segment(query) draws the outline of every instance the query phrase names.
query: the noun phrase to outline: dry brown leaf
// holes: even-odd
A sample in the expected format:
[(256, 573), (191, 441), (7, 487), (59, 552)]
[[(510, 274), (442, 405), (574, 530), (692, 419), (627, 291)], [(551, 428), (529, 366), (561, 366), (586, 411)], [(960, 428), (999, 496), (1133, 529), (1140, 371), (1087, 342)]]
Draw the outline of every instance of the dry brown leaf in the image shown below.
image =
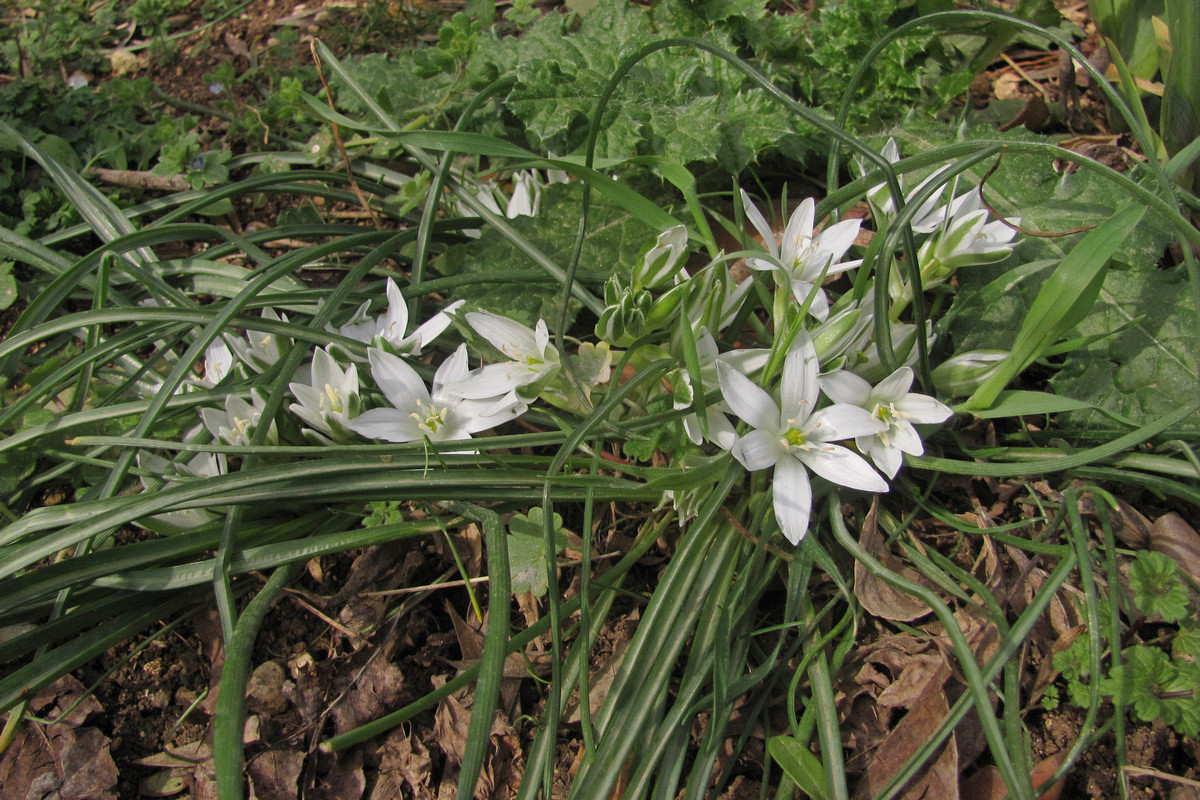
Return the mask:
[(1066, 650), (1086, 629), (1086, 625), (1078, 625), (1059, 636), (1052, 645), (1049, 650), (1043, 653), (1040, 666), (1029, 696), (1027, 706), (1031, 707), (1040, 700), (1045, 689), (1058, 678), (1059, 672), (1053, 665), (1054, 656)]
[[(929, 608), (917, 598), (892, 587), (872, 574), (860, 563), (856, 561), (854, 570), (855, 578), (854, 592), (862, 607), (875, 617), (896, 621), (913, 621), (931, 613)], [(909, 580), (927, 586), (927, 581), (913, 569), (904, 565), (886, 546), (877, 524), (877, 499), (864, 520), (859, 542), (862, 547), (881, 562), (883, 566)]]
[[(892, 720), (896, 709), (907, 709), (909, 704), (919, 700), (921, 690), (928, 684), (931, 677), (924, 662), (932, 659), (943, 665), (939, 681), (944, 681), (949, 672), (944, 666), (944, 656), (926, 640), (905, 633), (886, 636), (859, 649), (854, 658), (863, 663), (853, 678), (853, 685), (838, 698), (838, 707), (847, 709), (842, 729), (845, 743), (855, 754), (847, 764), (848, 772), (863, 773), (874, 757), (876, 749), (892, 732)], [(941, 682), (932, 687), (940, 691)], [(887, 704), (880, 704), (881, 696)]]
[[(1107, 508), (1107, 511), (1115, 538), (1131, 549), (1143, 549), (1148, 546), (1151, 524), (1147, 518), (1118, 497), (1115, 508)], [(1079, 508), (1081, 513), (1091, 516), (1097, 516), (1095, 496), (1086, 492), (1079, 498)], [(1076, 481), (1073, 485), (1078, 488), (1083, 486), (1082, 481)]]
[[(630, 643), (630, 639), (626, 630), (626, 636), (615, 643), (611, 652), (593, 669), (589, 671), (588, 702), (590, 712), (593, 716), (599, 713)], [(565, 721), (572, 724), (578, 723), (582, 720), (577, 696), (567, 712)]]
[(297, 749), (273, 749), (260, 754), (252, 759), (247, 765), (247, 771), (249, 778), (251, 800), (294, 800), (299, 794), (299, 780), (304, 760), (304, 753)]
[(1200, 535), (1174, 511), (1156, 519), (1149, 531), (1149, 548), (1153, 551), (1161, 553), (1169, 557), (1196, 582), (1200, 583)]
[(356, 652), (366, 646), (370, 637), (370, 632), (376, 629), (386, 610), (386, 604), (383, 598), (359, 595), (349, 599), (338, 614), (337, 621), (339, 625), (338, 631), (344, 636), (348, 645)]
[[(363, 752), (357, 748), (346, 752), (338, 753), (330, 769), (320, 777), (315, 786), (304, 795), (310, 800), (361, 800), (364, 795), (366, 784), (363, 767)], [(403, 796), (397, 792), (394, 797)]]
[(403, 674), (395, 665), (380, 656), (371, 659), (356, 677), (354, 685), (350, 687), (343, 698), (330, 712), (337, 732), (342, 733), (372, 721), (398, 705), (404, 685)]
[(913, 708), (930, 690), (939, 690), (951, 673), (941, 652), (932, 652), (913, 658), (900, 674), (898, 678), (878, 696), (877, 701), (882, 707), (904, 709)]
[(378, 776), (369, 800), (391, 800), (402, 797), (412, 797), (418, 800), (429, 800), (437, 795), (430, 789), (431, 779), (431, 759), (429, 753), (416, 738), (402, 728), (396, 728), (389, 736), (380, 751), (380, 763)]
[(224, 41), (226, 45), (233, 54), (241, 56), (248, 59), (250, 58), (250, 52), (248, 46), (241, 39), (230, 33), (226, 33), (224, 37)]
[(42, 690), (30, 703), (30, 711), (58, 721), (54, 724), (42, 726), (27, 722), (21, 725), (9, 746), (0, 759), (0, 785), (3, 789), (3, 797), (26, 798), (53, 797), (57, 800), (107, 800), (116, 796), (112, 789), (117, 784), (118, 773), (109, 748), (110, 740), (95, 727), (81, 727), (88, 715), (102, 710), (98, 702), (90, 695), (66, 716), (61, 713), (85, 692), (83, 687), (74, 677), (67, 675)]
[(460, 615), (448, 599), (444, 599), (444, 609), (451, 619), (460, 648), (462, 661), (469, 663), (476, 661), (482, 656), (484, 636), (481, 624), (472, 616), (470, 623)]
[[(962, 783), (961, 794), (962, 800), (1004, 800), (1010, 795), (997, 767), (988, 765)], [(1034, 769), (1030, 779), (1035, 787), (1051, 777), (1061, 764), (1065, 756), (1064, 751), (1043, 759)], [(1038, 800), (1057, 800), (1061, 795), (1065, 781), (1064, 777), (1038, 796)]]
[(193, 765), (207, 760), (212, 757), (211, 746), (203, 740), (193, 742), (178, 746), (172, 746), (161, 752), (132, 762), (137, 765), (149, 767), (170, 768)]
[[(470, 708), (473, 698), (469, 692), (471, 687), (465, 687), (443, 699), (436, 709), (433, 739), (452, 764), (460, 763), (465, 746), (470, 719)], [(446, 683), (446, 676), (434, 676), (431, 680), (435, 688), (439, 688)]]
[[(931, 686), (929, 690), (879, 746), (855, 792), (856, 799), (872, 797), (898, 772), (915, 751), (927, 742), (949, 712), (949, 705), (943, 691), (938, 687)], [(935, 760), (917, 775), (898, 797), (902, 800), (920, 800), (924, 798), (943, 800), (958, 800), (958, 757), (955, 739), (952, 735), (943, 746)]]
[(287, 708), (288, 702), (283, 692), (285, 677), (284, 669), (277, 661), (266, 661), (253, 670), (247, 682), (246, 695), (246, 709), (252, 713), (261, 713), (271, 715), (279, 714)]
[[(973, 568), (973, 574), (982, 581), (993, 597), (999, 602), (1003, 602), (1007, 594), (1005, 587), (1005, 576), (994, 540), (989, 536), (982, 536), (980, 553)], [(975, 594), (978, 602), (982, 603), (984, 599)]]

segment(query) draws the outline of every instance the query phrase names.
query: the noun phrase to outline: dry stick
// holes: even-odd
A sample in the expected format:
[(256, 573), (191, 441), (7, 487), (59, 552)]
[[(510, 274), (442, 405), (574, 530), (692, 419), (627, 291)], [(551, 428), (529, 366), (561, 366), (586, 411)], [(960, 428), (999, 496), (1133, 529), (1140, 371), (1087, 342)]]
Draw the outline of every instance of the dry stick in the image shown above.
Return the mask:
[(193, 188), (182, 175), (165, 176), (146, 171), (119, 170), (93, 167), (88, 169), (87, 173), (106, 183), (132, 188), (140, 188), (171, 192), (185, 191)]
[[(371, 217), (376, 228), (382, 231), (383, 227), (379, 217), (368, 201), (358, 184), (351, 168), (351, 163), (341, 137), (339, 127), (336, 122), (331, 122), (332, 132), (340, 154), (344, 162), (349, 182), (364, 209)], [(324, 74), (322, 62), (316, 50), (316, 39), (310, 41), (310, 49), (321, 81), (326, 92), (327, 100), (331, 110), (336, 112), (337, 110), (333, 103), (331, 88)]]
[(985, 173), (981, 179), (977, 191), (981, 202), (990, 214), (1005, 226), (1022, 234), (1038, 238), (1059, 238), (1092, 230), (1096, 225), (1083, 226), (1059, 232), (1044, 232), (1026, 228), (1011, 222), (991, 205), (984, 196), (983, 190), (989, 178), (999, 167), (1007, 147), (1000, 151), (995, 162)]
[(1040, 93), (1044, 101), (1049, 105), (1051, 101), (1049, 94), (1045, 87), (1036, 81), (1005, 53), (1001, 53), (1002, 59), (1023, 79), (1033, 88)]

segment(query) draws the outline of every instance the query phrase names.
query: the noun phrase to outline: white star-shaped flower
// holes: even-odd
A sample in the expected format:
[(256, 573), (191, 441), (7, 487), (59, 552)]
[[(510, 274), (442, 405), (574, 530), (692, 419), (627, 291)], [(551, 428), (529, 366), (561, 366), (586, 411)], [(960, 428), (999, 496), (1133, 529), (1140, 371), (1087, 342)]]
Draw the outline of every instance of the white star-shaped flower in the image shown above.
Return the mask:
[(779, 404), (765, 391), (725, 362), (717, 361), (721, 392), (732, 411), (754, 429), (737, 439), (731, 453), (750, 471), (774, 467), (773, 500), (776, 519), (786, 538), (795, 545), (806, 535), (811, 511), (812, 493), (808, 470), (838, 485), (873, 492), (887, 492), (888, 485), (860, 455), (832, 442), (883, 432), (888, 426), (862, 408), (840, 403), (815, 411), (819, 394), (817, 353), (807, 332), (799, 333), (786, 356), (781, 379)]
[(805, 199), (795, 210), (790, 217), (780, 242), (762, 214), (742, 189), (742, 198), (747, 216), (762, 237), (771, 257), (767, 259), (750, 257), (745, 261), (752, 269), (776, 272), (789, 286), (797, 302), (804, 303), (813, 294), (809, 312), (819, 320), (824, 320), (830, 311), (824, 291), (816, 285), (826, 276), (837, 274), (857, 267), (862, 261), (840, 262), (841, 258), (855, 241), (861, 224), (861, 219), (843, 220), (827, 227), (818, 234), (814, 234), (816, 202), (811, 198)]
[(461, 346), (437, 369), (430, 389), (411, 366), (402, 359), (375, 347), (367, 350), (372, 376), (392, 406), (372, 409), (347, 422), (347, 427), (365, 437), (394, 442), (431, 441), (442, 441), (470, 438), (470, 434), (496, 426), (518, 416), (515, 403), (506, 407), (491, 398), (483, 401), (466, 399), (447, 391), (447, 384), (462, 378), (468, 373), (465, 344)]
[[(232, 394), (226, 397), (224, 411), (210, 408), (200, 408), (201, 421), (213, 436), (230, 445), (237, 446), (248, 446), (260, 421), (262, 411), (266, 404), (264, 399), (255, 391), (251, 391), (248, 400)], [(272, 445), (278, 443), (278, 436), (274, 420), (272, 419), (265, 442)]]
[(326, 349), (318, 349), (314, 351), (309, 384), (294, 382), (289, 384), (289, 389), (299, 402), (288, 408), (312, 428), (306, 431), (322, 443), (329, 444), (334, 440), (346, 441), (349, 421), (358, 411), (358, 399), (359, 383), (356, 365), (351, 365), (344, 371)]
[(840, 371), (820, 377), (821, 388), (829, 398), (836, 402), (861, 407), (886, 426), (885, 430), (856, 437), (856, 444), (861, 451), (869, 455), (876, 466), (890, 478), (894, 478), (902, 464), (903, 454), (920, 455), (924, 452), (923, 443), (913, 424), (941, 423), (952, 415), (951, 409), (934, 398), (921, 394), (909, 392), (913, 379), (913, 370), (902, 366), (874, 387), (862, 378), (848, 371)]
[(398, 287), (392, 279), (388, 277), (385, 290), (388, 300), (387, 311), (375, 318), (369, 318), (366, 313), (369, 306), (369, 301), (360, 306), (350, 321), (339, 328), (339, 334), (366, 343), (378, 348), (385, 348), (399, 355), (417, 355), (450, 325), (450, 318), (448, 314), (461, 305), (462, 301), (454, 303), (436, 314), (410, 334), (406, 335), (409, 322), (407, 305)]
[(524, 402), (537, 392), (520, 392), (525, 387), (541, 387), (558, 373), (561, 367), (560, 354), (551, 343), (545, 320), (539, 320), (534, 330), (505, 317), (485, 312), (469, 312), (464, 316), (467, 324), (502, 354), (512, 360), (487, 365), (475, 370), (448, 384), (448, 392), (470, 400), (484, 400), (490, 398), (504, 405), (519, 405), (522, 413), (528, 405)]

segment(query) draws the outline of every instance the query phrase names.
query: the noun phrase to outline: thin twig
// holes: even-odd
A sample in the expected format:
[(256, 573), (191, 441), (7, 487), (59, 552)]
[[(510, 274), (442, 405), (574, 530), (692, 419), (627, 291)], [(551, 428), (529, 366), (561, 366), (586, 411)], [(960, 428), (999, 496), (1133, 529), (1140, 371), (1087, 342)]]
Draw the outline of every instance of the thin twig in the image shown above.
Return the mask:
[(1044, 101), (1049, 105), (1051, 100), (1047, 91), (1044, 86), (1037, 82), (1029, 75), (1015, 62), (1006, 53), (1001, 53), (1002, 59), (1022, 78), (1041, 94)]
[[(332, 131), (337, 146), (344, 163), (350, 185), (358, 198), (363, 208), (371, 217), (377, 229), (382, 230), (383, 226), (377, 213), (370, 205), (365, 195), (359, 186), (351, 168), (351, 162), (340, 134), (340, 128), (336, 122), (331, 122)], [(316, 50), (316, 39), (310, 41), (310, 49), (322, 83), (326, 93), (327, 101), (332, 111), (337, 112), (333, 102), (333, 93), (324, 73), (322, 62)]]

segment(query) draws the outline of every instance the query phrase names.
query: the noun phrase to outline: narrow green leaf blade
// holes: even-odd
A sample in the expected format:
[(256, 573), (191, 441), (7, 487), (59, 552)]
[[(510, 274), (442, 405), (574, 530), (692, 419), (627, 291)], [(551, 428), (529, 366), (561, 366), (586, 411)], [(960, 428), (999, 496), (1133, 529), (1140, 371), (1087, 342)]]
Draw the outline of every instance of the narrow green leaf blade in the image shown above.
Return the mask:
[(824, 800), (829, 796), (824, 770), (820, 759), (792, 736), (773, 736), (768, 741), (768, 752), (782, 768), (789, 778), (808, 796)]

